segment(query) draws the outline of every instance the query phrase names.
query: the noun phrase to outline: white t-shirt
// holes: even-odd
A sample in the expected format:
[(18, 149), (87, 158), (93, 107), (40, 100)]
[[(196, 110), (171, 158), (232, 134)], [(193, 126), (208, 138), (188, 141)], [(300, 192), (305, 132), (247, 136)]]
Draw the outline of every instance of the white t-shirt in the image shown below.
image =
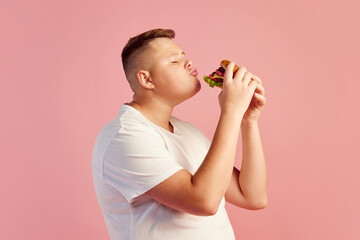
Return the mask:
[(103, 213), (108, 231), (112, 240), (135, 240), (157, 240), (168, 239), (172, 240), (181, 239), (227, 240), (235, 239), (233, 230), (224, 207), (225, 203), (223, 198), (216, 214), (212, 216), (198, 216), (182, 212), (168, 207), (152, 199), (144, 193), (181, 169), (185, 169), (193, 175), (204, 159), (210, 146), (210, 142), (200, 130), (191, 124), (172, 116), (170, 121), (174, 128), (174, 134), (152, 123), (137, 110), (129, 105), (123, 104), (117, 116), (103, 127), (96, 140), (93, 152), (92, 165), (93, 178), (97, 198)]

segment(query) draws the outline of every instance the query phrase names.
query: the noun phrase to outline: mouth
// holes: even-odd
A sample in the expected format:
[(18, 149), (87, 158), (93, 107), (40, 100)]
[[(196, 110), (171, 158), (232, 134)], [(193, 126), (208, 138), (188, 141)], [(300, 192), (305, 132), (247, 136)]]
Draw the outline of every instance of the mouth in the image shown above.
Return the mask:
[(196, 76), (198, 75), (197, 69), (193, 69), (190, 73), (189, 75)]

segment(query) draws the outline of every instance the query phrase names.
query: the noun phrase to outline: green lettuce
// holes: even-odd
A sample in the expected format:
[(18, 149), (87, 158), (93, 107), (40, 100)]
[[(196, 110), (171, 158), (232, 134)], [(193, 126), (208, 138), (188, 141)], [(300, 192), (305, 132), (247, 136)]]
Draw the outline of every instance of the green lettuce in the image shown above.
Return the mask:
[(213, 88), (215, 86), (221, 86), (224, 84), (221, 82), (217, 82), (211, 79), (207, 76), (203, 76), (203, 78), (205, 81), (205, 82), (209, 84), (209, 86)]

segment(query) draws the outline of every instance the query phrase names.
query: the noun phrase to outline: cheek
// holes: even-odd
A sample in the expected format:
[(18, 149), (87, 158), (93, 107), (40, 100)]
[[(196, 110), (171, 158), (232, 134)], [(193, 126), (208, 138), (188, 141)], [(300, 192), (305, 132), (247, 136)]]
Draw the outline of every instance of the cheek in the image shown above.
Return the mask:
[(199, 91), (200, 85), (199, 81), (195, 79), (191, 79), (184, 70), (180, 70), (176, 68), (162, 67), (155, 70), (153, 74), (155, 80), (155, 84), (157, 87), (158, 93), (164, 96), (173, 97), (180, 95), (185, 95), (189, 93), (189, 91)]
[(181, 77), (180, 73), (174, 70), (166, 70), (168, 71), (163, 71), (162, 74), (161, 79), (161, 83), (165, 89), (166, 91), (166, 88), (169, 88), (169, 90), (172, 90), (178, 86), (182, 85), (181, 84)]
[(164, 71), (160, 71), (156, 73), (154, 73), (154, 83), (159, 94), (161, 91), (161, 95), (167, 95), (174, 91), (179, 83), (176, 81), (175, 77), (175, 73), (171, 72)]
[(181, 82), (173, 77), (172, 79), (170, 75), (163, 87), (163, 90), (165, 94), (171, 97), (172, 96), (179, 92), (181, 92)]

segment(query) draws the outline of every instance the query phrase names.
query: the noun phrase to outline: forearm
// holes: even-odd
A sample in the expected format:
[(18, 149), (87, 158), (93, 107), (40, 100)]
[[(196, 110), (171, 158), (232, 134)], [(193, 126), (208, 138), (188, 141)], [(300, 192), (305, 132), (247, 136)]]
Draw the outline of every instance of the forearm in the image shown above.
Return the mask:
[(261, 141), (260, 133), (258, 124), (259, 123), (255, 122), (250, 124), (241, 124), (243, 154), (242, 163), (241, 169), (239, 177), (239, 183), (244, 196), (249, 202), (258, 203), (262, 203), (267, 202), (267, 173), (265, 157)]
[(240, 123), (243, 116), (233, 116), (222, 114), (220, 117), (209, 151), (203, 162), (193, 177), (193, 187), (202, 193), (199, 194), (211, 200), (209, 201), (219, 203), (227, 190), (232, 173), (235, 159), (237, 144), (240, 132)]

